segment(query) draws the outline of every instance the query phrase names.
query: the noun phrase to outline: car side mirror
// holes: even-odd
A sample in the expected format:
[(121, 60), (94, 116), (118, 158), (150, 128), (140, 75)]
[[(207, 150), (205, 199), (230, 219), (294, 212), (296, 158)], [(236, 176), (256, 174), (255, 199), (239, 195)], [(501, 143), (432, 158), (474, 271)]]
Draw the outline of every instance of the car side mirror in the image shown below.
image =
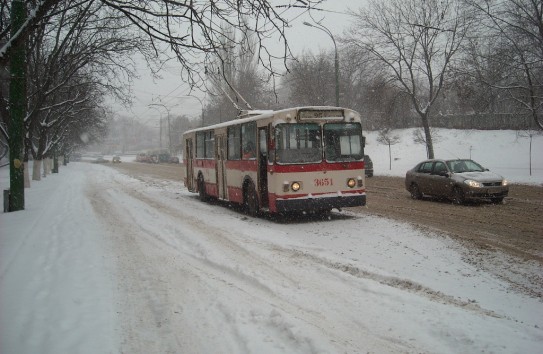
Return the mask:
[(439, 175), (445, 177), (450, 177), (450, 173), (447, 171), (441, 171), (440, 170)]

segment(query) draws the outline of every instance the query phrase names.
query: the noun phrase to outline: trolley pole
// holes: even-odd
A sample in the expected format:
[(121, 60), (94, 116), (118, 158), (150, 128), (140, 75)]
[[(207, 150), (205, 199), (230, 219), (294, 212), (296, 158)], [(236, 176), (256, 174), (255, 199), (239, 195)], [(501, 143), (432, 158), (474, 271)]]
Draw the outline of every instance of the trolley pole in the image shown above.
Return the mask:
[[(9, 211), (13, 211), (24, 210), (25, 203), (24, 196), (24, 170), (23, 158), (24, 120), (26, 109), (26, 64), (25, 41), (20, 40), (15, 43), (10, 60), (10, 87), (9, 96), (10, 118), (9, 134), (10, 176)], [(11, 23), (11, 38), (15, 37), (22, 25), (26, 20), (26, 9), (23, 1), (19, 0), (12, 0)]]

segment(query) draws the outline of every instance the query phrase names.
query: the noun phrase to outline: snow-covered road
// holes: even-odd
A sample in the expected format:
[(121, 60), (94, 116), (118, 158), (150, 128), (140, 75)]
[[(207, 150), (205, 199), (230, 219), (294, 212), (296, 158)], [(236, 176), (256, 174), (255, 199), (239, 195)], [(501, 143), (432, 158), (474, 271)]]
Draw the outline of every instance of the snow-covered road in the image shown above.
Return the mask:
[[(50, 188), (29, 191), (49, 193), (45, 198), (56, 205), (56, 214), (70, 213), (73, 225), (37, 234), (36, 227), (17, 226), (17, 213), (3, 214), (0, 219), (25, 233), (23, 241), (2, 242), (2, 255), (20, 260), (42, 242), (44, 261), (30, 263), (33, 272), (58, 269), (53, 279), (37, 280), (29, 284), (21, 273), (22, 261), (1, 262), (1, 353), (29, 353), (42, 342), (42, 354), (68, 348), (73, 352), (176, 353), (318, 353), (469, 352), (536, 353), (543, 346), (543, 302), (516, 291), (508, 284), (462, 261), (463, 248), (445, 236), (424, 232), (412, 226), (362, 214), (336, 213), (326, 220), (311, 218), (296, 220), (248, 217), (222, 203), (204, 204), (178, 182), (162, 181), (146, 177), (132, 178), (106, 166), (74, 162), (44, 181)], [(37, 334), (40, 326), (29, 326), (33, 315), (24, 306), (31, 306), (37, 295), (18, 298), (12, 292), (26, 293), (50, 287), (57, 290), (64, 281), (71, 282), (75, 271), (82, 272), (77, 279), (91, 279), (93, 283), (64, 284), (74, 292), (88, 293), (86, 306), (71, 304), (64, 318), (53, 317), (67, 325), (62, 334), (50, 329), (49, 336), (58, 341), (70, 339), (70, 345), (62, 346)], [(63, 252), (70, 252), (73, 262), (92, 262), (93, 268), (58, 266)], [(69, 317), (84, 321), (87, 316), (104, 325), (79, 330)], [(37, 308), (34, 315), (46, 318), (64, 305), (60, 302), (49, 308)], [(50, 207), (33, 211), (46, 219), (51, 219)], [(87, 344), (93, 335), (104, 336), (100, 344)], [(7, 335), (25, 331), (31, 346), (21, 334), (16, 340)], [(75, 235), (85, 241), (65, 243)], [(5, 308), (14, 319), (13, 323), (6, 317)], [(66, 290), (71, 297), (80, 298)], [(10, 332), (3, 331), (10, 324)]]

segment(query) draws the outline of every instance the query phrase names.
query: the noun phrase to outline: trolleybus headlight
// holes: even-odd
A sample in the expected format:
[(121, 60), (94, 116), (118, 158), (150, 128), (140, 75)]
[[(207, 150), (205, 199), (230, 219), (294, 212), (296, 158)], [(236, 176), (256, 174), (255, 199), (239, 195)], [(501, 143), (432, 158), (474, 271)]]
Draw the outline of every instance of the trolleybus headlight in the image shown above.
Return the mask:
[(505, 179), (503, 180), (502, 181), (501, 185), (503, 186), (507, 186), (508, 185), (508, 181)]
[(300, 190), (301, 186), (300, 182), (293, 182), (291, 185), (291, 189), (296, 192), (296, 191)]
[(347, 185), (348, 187), (353, 188), (355, 187), (357, 183), (355, 179), (353, 178), (349, 178), (347, 181)]

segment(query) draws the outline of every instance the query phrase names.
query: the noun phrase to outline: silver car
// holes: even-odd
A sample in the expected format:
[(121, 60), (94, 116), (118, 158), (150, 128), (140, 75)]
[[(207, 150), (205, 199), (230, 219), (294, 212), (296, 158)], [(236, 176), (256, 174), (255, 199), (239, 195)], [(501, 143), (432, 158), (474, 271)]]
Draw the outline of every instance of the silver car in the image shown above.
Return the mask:
[(468, 200), (490, 200), (499, 204), (508, 194), (508, 182), (503, 177), (484, 168), (480, 164), (468, 159), (444, 160), (435, 159), (424, 161), (418, 164), (406, 173), (405, 186), (410, 193), (413, 199), (420, 199), (425, 195), (440, 197), (445, 197), (451, 200), (456, 204), (461, 204)]

